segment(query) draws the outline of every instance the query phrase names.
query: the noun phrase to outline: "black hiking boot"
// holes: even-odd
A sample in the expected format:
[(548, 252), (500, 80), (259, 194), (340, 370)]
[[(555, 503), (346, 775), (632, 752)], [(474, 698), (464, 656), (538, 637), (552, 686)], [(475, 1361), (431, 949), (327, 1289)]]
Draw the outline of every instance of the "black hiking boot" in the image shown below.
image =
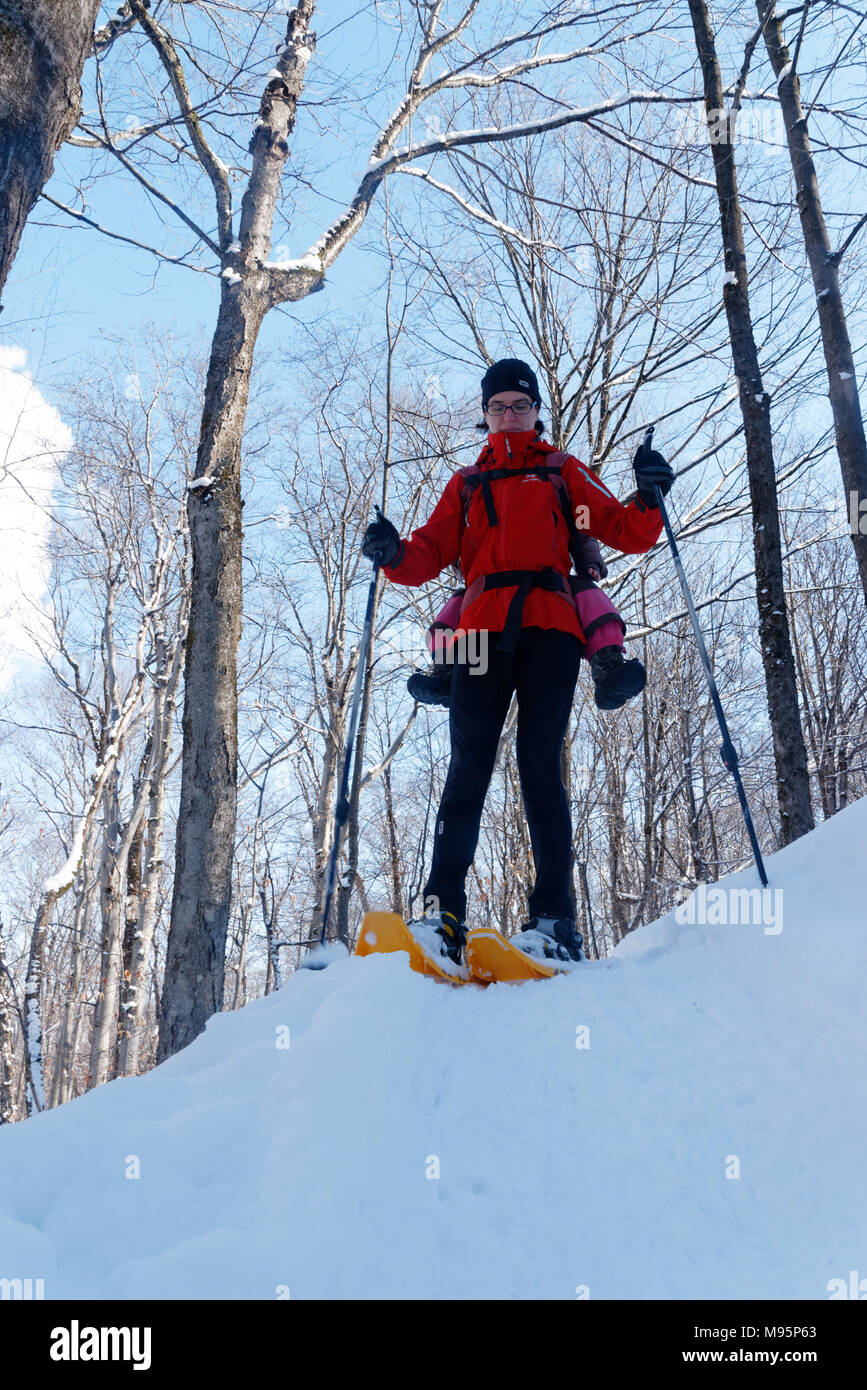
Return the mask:
[(641, 662), (635, 658), (626, 660), (621, 646), (606, 646), (594, 653), (590, 660), (591, 673), (594, 684), (594, 697), (597, 707), (604, 710), (611, 710), (619, 708), (643, 689), (646, 683), (646, 671)]
[(582, 938), (571, 919), (566, 918), (534, 917), (521, 926), (521, 935), (514, 939), (515, 947), (529, 955), (542, 960), (570, 961), (576, 963), (585, 959), (582, 949)]
[(453, 668), (451, 664), (433, 662), (427, 671), (414, 671), (407, 680), (407, 689), (414, 699), (425, 704), (442, 706), (448, 708), (452, 673)]
[(455, 964), (462, 965), (462, 953), (466, 943), (467, 932), (465, 923), (461, 922), (456, 915), (446, 912), (428, 912), (420, 919), (413, 919), (406, 924), (421, 946), (434, 956), (438, 954), (448, 956)]

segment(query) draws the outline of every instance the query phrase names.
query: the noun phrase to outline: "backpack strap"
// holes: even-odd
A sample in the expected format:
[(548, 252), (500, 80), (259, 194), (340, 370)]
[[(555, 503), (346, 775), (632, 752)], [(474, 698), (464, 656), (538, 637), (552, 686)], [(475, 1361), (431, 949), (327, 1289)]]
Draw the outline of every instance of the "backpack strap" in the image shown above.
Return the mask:
[(485, 469), (478, 463), (466, 466), (458, 470), (462, 480), (460, 493), (463, 509), (463, 524), (467, 525), (469, 508), (476, 487), (481, 487), (489, 526), (498, 525), (498, 519), (490, 486), (492, 481), (514, 476), (534, 475), (551, 482), (555, 488), (563, 515), (569, 529), (571, 553), (573, 543), (577, 544), (581, 538), (574, 521), (568, 488), (562, 476), (562, 468), (569, 455), (558, 451), (551, 451), (545, 457), (545, 462), (526, 467)]
[(574, 602), (568, 579), (552, 568), (548, 567), (540, 571), (503, 571), (481, 576), (467, 589), (462, 606), (462, 612), (484, 591), (497, 588), (514, 587), (515, 591), (508, 608), (504, 627), (497, 644), (497, 651), (511, 653), (515, 651), (520, 633), (523, 609), (527, 597), (531, 590), (540, 588), (558, 593), (574, 608)]
[(579, 531), (575, 523), (568, 487), (562, 475), (562, 468), (570, 455), (559, 451), (550, 451), (544, 461), (529, 467), (506, 469), (483, 469), (479, 463), (467, 466), (459, 470), (462, 480), (460, 492), (463, 510), (463, 526), (467, 526), (469, 507), (476, 487), (481, 487), (489, 525), (496, 526), (498, 521), (490, 483), (495, 480), (518, 475), (534, 475), (550, 482), (554, 487), (567, 528), (569, 537), (568, 548), (576, 571), (581, 571), (589, 563), (598, 564), (604, 577), (605, 566), (600, 554), (586, 555), (588, 537)]

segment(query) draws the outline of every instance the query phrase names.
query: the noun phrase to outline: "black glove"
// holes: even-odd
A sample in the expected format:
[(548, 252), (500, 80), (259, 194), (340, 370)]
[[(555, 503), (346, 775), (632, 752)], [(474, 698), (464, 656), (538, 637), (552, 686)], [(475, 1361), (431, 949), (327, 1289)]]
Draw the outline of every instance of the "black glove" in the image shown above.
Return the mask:
[(657, 506), (654, 484), (658, 486), (663, 497), (669, 492), (674, 480), (674, 472), (670, 465), (661, 454), (642, 443), (635, 455), (633, 464), (636, 477), (638, 496), (647, 507)]
[(377, 520), (368, 525), (363, 538), (362, 553), (366, 558), (377, 561), (380, 566), (390, 565), (400, 551), (401, 541), (398, 531), (377, 506)]

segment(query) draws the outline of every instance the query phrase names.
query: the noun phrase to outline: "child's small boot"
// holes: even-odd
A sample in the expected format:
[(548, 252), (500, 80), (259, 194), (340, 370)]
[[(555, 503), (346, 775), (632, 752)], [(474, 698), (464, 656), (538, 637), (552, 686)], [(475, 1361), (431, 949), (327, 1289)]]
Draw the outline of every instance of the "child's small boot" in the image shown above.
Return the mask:
[(646, 672), (642, 663), (635, 658), (626, 660), (622, 646), (605, 646), (596, 651), (590, 659), (591, 674), (594, 684), (594, 697), (597, 707), (604, 710), (611, 710), (619, 708), (643, 689), (646, 683)]
[(414, 699), (425, 704), (442, 706), (448, 708), (453, 665), (435, 661), (433, 661), (427, 671), (414, 671), (407, 680), (407, 690)]

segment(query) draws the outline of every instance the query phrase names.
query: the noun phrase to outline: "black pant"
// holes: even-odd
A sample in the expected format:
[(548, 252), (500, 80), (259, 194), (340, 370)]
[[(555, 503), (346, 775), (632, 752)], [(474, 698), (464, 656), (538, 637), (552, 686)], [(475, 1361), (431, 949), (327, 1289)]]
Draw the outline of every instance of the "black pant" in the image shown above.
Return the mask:
[(577, 636), (557, 630), (529, 627), (522, 629), (514, 654), (496, 651), (497, 633), (489, 633), (487, 670), (483, 674), (467, 663), (455, 663), (450, 696), (451, 759), (435, 827), (431, 872), (424, 890), (425, 899), (437, 898), (439, 910), (451, 912), (464, 921), (466, 913), (465, 879), (476, 850), (485, 798), (495, 762), (499, 739), (514, 691), (518, 693), (517, 760), (537, 879), (528, 903), (530, 915), (573, 918), (570, 884), (571, 817), (560, 773), (560, 757), (576, 685), (581, 649)]

